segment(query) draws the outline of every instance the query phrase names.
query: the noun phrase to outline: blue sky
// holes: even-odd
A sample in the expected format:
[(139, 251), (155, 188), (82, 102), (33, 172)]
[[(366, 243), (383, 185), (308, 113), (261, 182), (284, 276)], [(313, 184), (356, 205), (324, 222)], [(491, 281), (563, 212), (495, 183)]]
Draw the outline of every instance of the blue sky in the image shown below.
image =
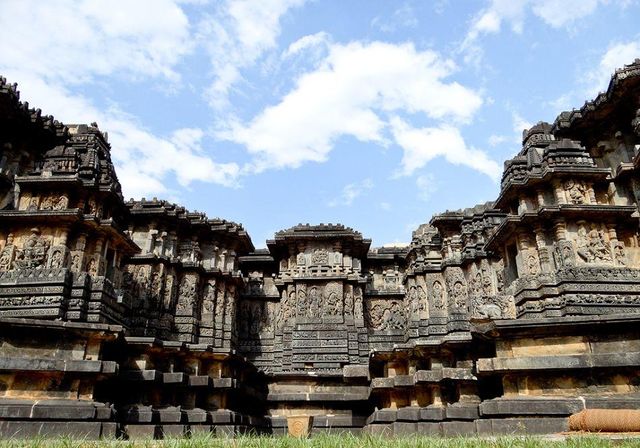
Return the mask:
[(410, 241), (411, 231), (437, 213), (495, 199), (503, 162), (519, 150), (522, 129), (538, 121), (552, 121), (560, 111), (579, 107), (606, 87), (612, 71), (640, 56), (640, 3), (636, 0), (495, 0), (491, 1), (253, 0), (182, 1), (178, 0), (51, 0), (47, 1), (3, 0), (0, 21), (0, 74), (19, 84), (23, 99), (65, 123), (96, 122), (108, 135), (125, 197), (165, 198), (197, 211), (243, 223), (258, 248), (278, 230), (300, 223), (341, 222), (373, 239), (373, 246)]

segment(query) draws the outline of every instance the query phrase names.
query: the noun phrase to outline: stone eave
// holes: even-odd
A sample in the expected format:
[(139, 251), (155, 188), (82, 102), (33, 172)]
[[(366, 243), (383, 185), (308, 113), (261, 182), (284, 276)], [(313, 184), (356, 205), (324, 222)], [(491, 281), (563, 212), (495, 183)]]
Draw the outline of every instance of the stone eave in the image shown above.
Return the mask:
[(0, 210), (0, 218), (9, 223), (19, 223), (32, 222), (36, 225), (52, 225), (52, 219), (55, 219), (56, 223), (63, 223), (70, 224), (81, 221), (83, 216), (80, 209), (74, 208), (75, 209), (57, 210)]
[(617, 70), (612, 76), (606, 92), (599, 94), (593, 101), (588, 101), (578, 110), (567, 111), (560, 113), (552, 125), (552, 134), (567, 135), (572, 134), (591, 127), (594, 121), (607, 122), (607, 116), (615, 111), (621, 99), (625, 97), (628, 91), (640, 85), (640, 59), (636, 59), (632, 64), (627, 65), (622, 68)]
[(588, 179), (604, 181), (607, 177), (611, 175), (611, 170), (607, 168), (572, 166), (561, 166), (559, 167), (547, 168), (539, 172), (530, 172), (520, 180), (511, 180), (503, 186), (495, 204), (495, 209), (503, 209), (508, 207), (508, 202), (518, 196), (519, 190), (526, 188), (530, 188), (540, 184), (548, 184), (548, 178), (560, 175), (560, 176), (582, 179)]
[(586, 220), (591, 220), (598, 219), (608, 221), (615, 219), (638, 219), (632, 216), (638, 210), (635, 205), (622, 206), (593, 204), (594, 205), (582, 204), (562, 204), (553, 206), (544, 206), (534, 211), (526, 211), (516, 215), (508, 215), (502, 223), (497, 227), (495, 232), (489, 237), (485, 245), (485, 250), (490, 251), (494, 251), (498, 249), (498, 245), (510, 236), (522, 224), (529, 225), (541, 220), (546, 220), (554, 218), (583, 218)]
[(606, 327), (614, 325), (630, 326), (634, 330), (640, 322), (640, 313), (637, 314), (619, 314), (584, 316), (566, 316), (530, 319), (505, 319), (481, 321), (477, 320), (472, 322), (471, 332), (476, 336), (491, 338), (502, 336), (528, 336), (534, 334), (555, 334), (574, 331), (577, 327), (588, 332), (595, 327)]
[(15, 183), (19, 185), (26, 185), (45, 188), (72, 187), (79, 188), (83, 186), (83, 181), (75, 174), (73, 175), (53, 175), (49, 177), (45, 177), (38, 175), (15, 176)]

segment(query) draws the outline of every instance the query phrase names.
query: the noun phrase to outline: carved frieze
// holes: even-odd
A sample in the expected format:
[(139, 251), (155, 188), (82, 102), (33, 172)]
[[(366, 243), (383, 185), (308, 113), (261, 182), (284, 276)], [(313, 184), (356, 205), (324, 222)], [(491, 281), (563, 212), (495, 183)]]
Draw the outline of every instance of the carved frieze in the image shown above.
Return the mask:
[(16, 253), (14, 263), (15, 268), (22, 269), (28, 269), (41, 268), (45, 266), (47, 260), (50, 244), (49, 240), (41, 236), (39, 228), (32, 228), (30, 237), (27, 237), (23, 244), (22, 248), (16, 250)]
[(577, 253), (582, 260), (586, 263), (610, 263), (613, 261), (610, 246), (607, 240), (605, 231), (597, 225), (592, 223), (588, 231), (586, 224), (582, 223), (578, 228), (576, 244), (577, 246)]
[(192, 314), (197, 300), (198, 292), (198, 276), (191, 274), (185, 274), (181, 281), (178, 295), (178, 299), (176, 307), (176, 314), (188, 315)]
[(367, 314), (368, 326), (374, 330), (400, 330), (405, 328), (405, 318), (402, 301), (397, 300), (376, 299), (367, 301)]
[(462, 311), (466, 311), (468, 306), (467, 304), (468, 288), (462, 269), (457, 267), (446, 268), (445, 274), (447, 289), (447, 294), (450, 300), (449, 305), (455, 309)]
[(9, 233), (6, 239), (5, 245), (0, 253), (0, 271), (7, 271), (11, 269), (13, 265), (13, 261), (15, 256), (16, 249), (14, 245), (14, 237), (12, 233)]

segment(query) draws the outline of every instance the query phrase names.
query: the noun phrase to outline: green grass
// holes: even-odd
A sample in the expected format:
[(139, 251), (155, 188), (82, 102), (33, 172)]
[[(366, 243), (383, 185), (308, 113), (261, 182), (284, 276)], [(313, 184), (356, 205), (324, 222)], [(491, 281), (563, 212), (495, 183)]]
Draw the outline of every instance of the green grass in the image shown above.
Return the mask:
[(142, 440), (130, 441), (96, 441), (76, 440), (67, 438), (51, 439), (8, 440), (0, 441), (0, 448), (16, 448), (20, 447), (47, 448), (178, 448), (327, 448), (333, 447), (348, 448), (407, 448), (411, 447), (428, 448), (534, 448), (542, 447), (571, 448), (636, 447), (640, 447), (640, 438), (615, 439), (595, 436), (572, 436), (562, 440), (552, 440), (542, 437), (457, 438), (407, 437), (348, 436), (321, 435), (308, 439), (299, 439), (288, 437), (266, 437), (244, 436), (233, 439), (228, 439), (205, 436), (199, 436), (189, 439)]

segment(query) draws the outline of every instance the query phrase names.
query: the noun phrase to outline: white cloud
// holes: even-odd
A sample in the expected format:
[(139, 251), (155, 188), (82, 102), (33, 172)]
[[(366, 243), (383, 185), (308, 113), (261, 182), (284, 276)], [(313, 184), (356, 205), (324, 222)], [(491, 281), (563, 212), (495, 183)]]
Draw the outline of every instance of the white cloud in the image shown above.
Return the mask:
[(546, 23), (555, 28), (559, 28), (579, 20), (591, 14), (595, 11), (599, 4), (604, 2), (601, 0), (565, 0), (561, 1), (555, 0), (537, 0), (532, 2), (531, 6), (534, 14), (542, 19)]
[(354, 200), (363, 195), (364, 192), (373, 188), (374, 185), (371, 179), (367, 178), (360, 182), (352, 183), (348, 184), (344, 186), (340, 196), (328, 202), (328, 207), (345, 206), (349, 206), (353, 204)]
[(400, 28), (414, 28), (418, 26), (418, 21), (413, 8), (410, 4), (405, 2), (399, 7), (389, 16), (381, 17), (383, 16), (378, 16), (373, 19), (371, 23), (372, 27), (376, 28), (383, 32), (390, 33), (394, 32)]
[(179, 77), (173, 68), (191, 48), (188, 18), (174, 0), (137, 0), (133, 2), (124, 0), (61, 0), (44, 2), (36, 0), (5, 0), (2, 5), (0, 17), (0, 42), (3, 42), (0, 69), (4, 72), (19, 71), (43, 78), (69, 84), (84, 82), (96, 76), (119, 73), (136, 78), (142, 76), (159, 76), (174, 80)]
[(306, 35), (292, 43), (282, 55), (283, 59), (289, 58), (311, 49), (317, 49), (322, 47), (328, 45), (331, 40), (331, 38), (329, 34), (324, 31), (309, 35)]
[(416, 178), (416, 185), (418, 192), (418, 198), (424, 201), (429, 201), (434, 193), (437, 191), (437, 183), (434, 176), (430, 173), (426, 173), (428, 174), (421, 175)]
[(289, 9), (303, 5), (306, 0), (226, 0), (221, 2), (215, 12), (206, 16), (199, 26), (199, 39), (208, 51), (211, 61), (214, 79), (207, 91), (209, 102), (214, 108), (221, 109), (228, 106), (228, 95), (235, 84), (242, 80), (242, 70), (253, 65), (266, 52), (275, 48), (280, 31), (280, 20)]
[(600, 91), (606, 91), (610, 80), (616, 69), (622, 68), (626, 64), (631, 64), (635, 59), (640, 58), (640, 40), (625, 42), (619, 42), (611, 45), (602, 56), (597, 67), (586, 75), (588, 84), (587, 88), (590, 95), (594, 96)]
[(437, 157), (443, 157), (449, 162), (456, 165), (464, 165), (487, 175), (494, 180), (499, 179), (502, 170), (499, 164), (489, 158), (485, 152), (472, 147), (468, 147), (458, 129), (444, 123), (438, 127), (422, 128), (415, 128), (399, 118), (395, 117), (391, 120), (392, 132), (397, 143), (403, 148), (404, 152), (401, 164), (401, 174), (408, 175), (425, 166), (428, 162)]
[(540, 19), (548, 25), (554, 28), (570, 27), (580, 20), (594, 13), (599, 4), (607, 3), (607, 0), (490, 0), (489, 4), (475, 15), (465, 37), (460, 46), (459, 50), (464, 53), (466, 62), (478, 62), (482, 56), (483, 51), (478, 41), (481, 36), (500, 32), (504, 24), (510, 26), (511, 30), (518, 34), (522, 34), (526, 17), (530, 13)]
[(499, 135), (493, 134), (489, 137), (488, 141), (489, 145), (493, 147), (497, 146), (509, 140), (509, 137), (508, 137), (504, 135)]
[(533, 124), (525, 119), (517, 112), (513, 112), (512, 115), (513, 130), (517, 134), (519, 141), (521, 141), (523, 130), (527, 130), (533, 126)]
[(186, 187), (195, 181), (211, 182), (226, 185), (234, 185), (240, 169), (235, 163), (215, 163), (202, 146), (203, 132), (198, 129), (179, 129), (162, 136), (154, 135), (135, 117), (114, 106), (106, 110), (97, 108), (92, 101), (73, 91), (78, 86), (95, 85), (103, 77), (120, 75), (135, 80), (159, 78), (175, 82), (180, 78), (175, 69), (183, 57), (193, 49), (189, 22), (178, 1), (166, 0), (141, 0), (132, 2), (117, 0), (87, 0), (83, 1), (61, 0), (44, 2), (20, 0), (7, 0), (3, 5), (0, 17), (0, 41), (4, 43), (0, 60), (0, 71), (11, 81), (19, 81), (22, 98), (65, 123), (86, 123), (97, 121), (103, 130), (108, 131), (112, 148), (112, 155), (125, 195), (136, 197), (155, 194), (172, 194), (165, 185), (169, 176), (174, 176), (181, 186)]
[(390, 144), (384, 132), (388, 125), (387, 114), (398, 112), (416, 114), (427, 119), (458, 124), (468, 122), (484, 101), (478, 93), (455, 82), (445, 80), (456, 70), (454, 63), (432, 51), (417, 51), (411, 43), (397, 45), (379, 42), (368, 43), (354, 42), (346, 45), (336, 44), (330, 46), (329, 53), (316, 69), (301, 76), (292, 90), (279, 103), (264, 110), (248, 123), (230, 123), (229, 128), (219, 133), (219, 137), (244, 145), (255, 159), (251, 169), (257, 172), (270, 168), (296, 167), (306, 162), (321, 162), (326, 160), (337, 139), (343, 136), (350, 136), (364, 142), (372, 142), (384, 145)]
[(388, 211), (392, 209), (392, 207), (391, 203), (384, 201), (382, 202), (380, 202), (379, 205), (380, 209), (385, 210), (383, 211)]

